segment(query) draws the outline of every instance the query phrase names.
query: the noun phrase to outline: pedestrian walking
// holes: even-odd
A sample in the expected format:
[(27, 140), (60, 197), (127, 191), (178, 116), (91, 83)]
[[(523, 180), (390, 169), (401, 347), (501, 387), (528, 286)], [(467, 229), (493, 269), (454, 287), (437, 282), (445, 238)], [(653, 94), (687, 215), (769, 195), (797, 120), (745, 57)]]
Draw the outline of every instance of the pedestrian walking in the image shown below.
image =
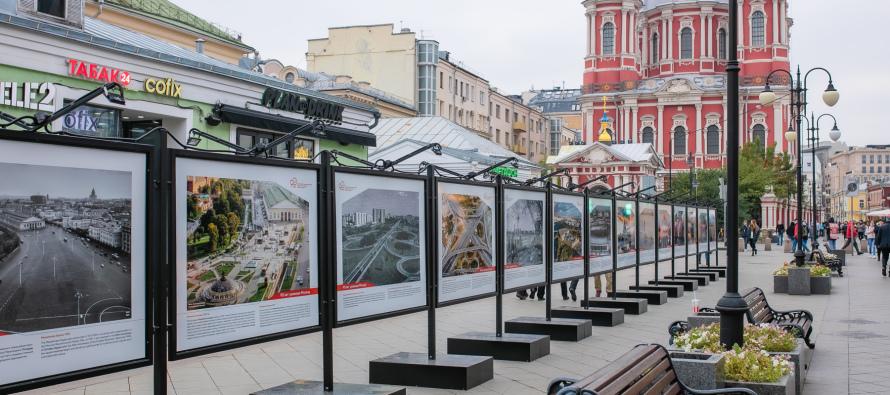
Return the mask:
[(890, 222), (881, 220), (876, 231), (875, 242), (882, 265), (882, 276), (887, 276), (887, 269), (888, 255), (890, 255)]
[(802, 248), (807, 252), (811, 251), (810, 250), (808, 246), (808, 241), (810, 236), (812, 232), (810, 227), (808, 223), (807, 222), (803, 222), (803, 229)]
[(836, 250), (836, 241), (839, 237), (839, 230), (838, 225), (833, 217), (830, 217), (828, 221), (828, 238), (829, 248), (832, 250)]
[(777, 235), (777, 242), (778, 246), (782, 246), (785, 244), (783, 243), (784, 237), (785, 227), (783, 223), (781, 223), (781, 222), (777, 224), (775, 231)]
[(865, 229), (865, 236), (867, 240), (868, 246), (868, 252), (871, 258), (876, 258), (877, 255), (875, 245), (875, 230), (876, 230), (874, 221), (869, 221), (869, 222)]
[(740, 228), (739, 233), (739, 237), (743, 239), (744, 243), (743, 252), (746, 251), (749, 243), (748, 240), (750, 236), (750, 231), (749, 227), (748, 222), (749, 221), (745, 220)]
[(758, 241), (760, 233), (760, 229), (757, 225), (756, 220), (751, 219), (748, 234), (750, 244), (752, 248), (752, 256), (757, 254), (756, 242)]
[(856, 228), (856, 225), (852, 220), (846, 223), (846, 229), (845, 233), (846, 239), (843, 249), (847, 249), (845, 248), (852, 243), (852, 247), (858, 255), (864, 254), (861, 252), (857, 241), (859, 234)]
[[(600, 297), (602, 290), (602, 284), (601, 275), (596, 275), (594, 278), (594, 284), (596, 291), (596, 297)], [(608, 272), (610, 273), (605, 273), (606, 281), (606, 293), (610, 292), (612, 288), (612, 273)]]

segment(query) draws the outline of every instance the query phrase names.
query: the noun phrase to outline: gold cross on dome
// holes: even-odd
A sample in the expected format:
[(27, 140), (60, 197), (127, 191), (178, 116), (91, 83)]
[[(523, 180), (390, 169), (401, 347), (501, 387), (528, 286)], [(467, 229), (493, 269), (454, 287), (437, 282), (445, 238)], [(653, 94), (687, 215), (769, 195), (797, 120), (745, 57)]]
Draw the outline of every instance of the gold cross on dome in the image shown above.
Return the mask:
[(603, 99), (603, 108), (604, 112), (606, 111), (607, 97), (604, 95), (602, 99)]

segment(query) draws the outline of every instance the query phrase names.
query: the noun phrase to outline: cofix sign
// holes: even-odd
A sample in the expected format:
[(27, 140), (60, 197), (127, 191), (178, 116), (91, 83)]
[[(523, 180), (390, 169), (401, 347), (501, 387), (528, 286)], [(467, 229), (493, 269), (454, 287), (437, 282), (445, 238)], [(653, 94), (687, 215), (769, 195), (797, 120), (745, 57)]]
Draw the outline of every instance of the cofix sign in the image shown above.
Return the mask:
[(264, 93), (261, 101), (263, 106), (273, 109), (278, 109), (302, 114), (308, 118), (315, 118), (328, 120), (336, 122), (342, 122), (343, 106), (328, 102), (311, 98), (302, 98), (298, 95), (273, 88), (267, 88)]
[(82, 76), (88, 79), (97, 80), (107, 82), (117, 82), (124, 86), (129, 85), (131, 81), (131, 77), (128, 72), (104, 66), (97, 65), (73, 59), (68, 59), (69, 69), (69, 74), (75, 76)]

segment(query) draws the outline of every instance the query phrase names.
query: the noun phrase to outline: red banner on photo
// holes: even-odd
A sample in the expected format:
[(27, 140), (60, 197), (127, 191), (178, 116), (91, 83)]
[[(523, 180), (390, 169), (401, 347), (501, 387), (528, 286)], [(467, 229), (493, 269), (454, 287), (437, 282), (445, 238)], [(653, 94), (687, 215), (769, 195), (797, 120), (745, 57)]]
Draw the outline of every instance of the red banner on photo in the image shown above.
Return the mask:
[(573, 257), (572, 261), (573, 259), (573, 261), (582, 260), (584, 259), (583, 256), (578, 256), (580, 257)]
[(1, 332), (0, 331), (0, 336), (9, 335), (9, 334)]
[(495, 271), (497, 269), (494, 267), (486, 267), (484, 268), (480, 268), (474, 273), (479, 273)]
[(272, 300), (289, 298), (305, 296), (314, 295), (318, 293), (318, 288), (311, 288), (309, 289), (297, 290), (280, 292), (272, 296), (267, 300)]
[(508, 265), (505, 265), (505, 269), (513, 269), (523, 267), (519, 264), (512, 264)]
[(339, 291), (343, 291), (355, 289), (375, 287), (375, 285), (369, 282), (360, 282), (356, 283), (344, 284), (338, 285), (337, 290)]

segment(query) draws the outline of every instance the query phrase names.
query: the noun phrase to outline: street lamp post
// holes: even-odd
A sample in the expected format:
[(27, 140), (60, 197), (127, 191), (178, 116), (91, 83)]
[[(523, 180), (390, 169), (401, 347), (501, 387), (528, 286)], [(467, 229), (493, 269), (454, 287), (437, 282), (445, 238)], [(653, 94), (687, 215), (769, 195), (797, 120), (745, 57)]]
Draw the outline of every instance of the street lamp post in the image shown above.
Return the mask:
[[(807, 79), (810, 73), (816, 70), (824, 71), (829, 76), (829, 83), (822, 96), (824, 103), (830, 107), (835, 105), (839, 99), (839, 94), (833, 85), (831, 74), (825, 68), (817, 67), (809, 70), (801, 79), (801, 71), (798, 67), (795, 86), (795, 79), (791, 72), (783, 69), (774, 70), (767, 76), (764, 90), (759, 96), (760, 101), (763, 106), (772, 106), (776, 98), (775, 93), (770, 89), (769, 81), (773, 74), (778, 72), (787, 74), (791, 80), (791, 90), (796, 96), (791, 103), (796, 109), (796, 128), (789, 129), (789, 133), (796, 130), (797, 151), (798, 155), (797, 164), (797, 193), (798, 197), (797, 218), (797, 236), (798, 246), (795, 256), (796, 266), (800, 267), (804, 265), (803, 238), (800, 223), (803, 218), (803, 207), (801, 198), (803, 194), (802, 177), (801, 142), (801, 119), (806, 119), (805, 115), (807, 103), (806, 95), (807, 91)], [(788, 131), (785, 138), (789, 136)]]
[[(686, 213), (687, 218), (686, 221), (687, 225), (684, 231), (686, 234), (686, 243), (685, 258), (685, 272), (689, 273), (689, 240), (690, 236), (688, 220), (688, 207)], [(693, 185), (694, 161), (691, 150), (687, 156), (686, 164), (689, 170), (689, 176), (690, 184), (689, 193), (692, 194)], [(693, 197), (694, 200), (694, 194)]]
[(816, 226), (819, 223), (817, 215), (816, 190), (816, 168), (815, 163), (816, 155), (815, 151), (819, 144), (819, 128), (818, 124), (822, 117), (829, 116), (834, 120), (834, 125), (829, 134), (832, 141), (836, 141), (840, 138), (841, 133), (837, 126), (837, 120), (832, 114), (822, 114), (817, 119), (811, 111), (809, 134), (808, 132), (808, 139), (812, 153), (813, 181), (812, 190), (813, 210), (812, 212), (814, 232), (813, 241), (813, 250), (818, 249), (818, 234)]

